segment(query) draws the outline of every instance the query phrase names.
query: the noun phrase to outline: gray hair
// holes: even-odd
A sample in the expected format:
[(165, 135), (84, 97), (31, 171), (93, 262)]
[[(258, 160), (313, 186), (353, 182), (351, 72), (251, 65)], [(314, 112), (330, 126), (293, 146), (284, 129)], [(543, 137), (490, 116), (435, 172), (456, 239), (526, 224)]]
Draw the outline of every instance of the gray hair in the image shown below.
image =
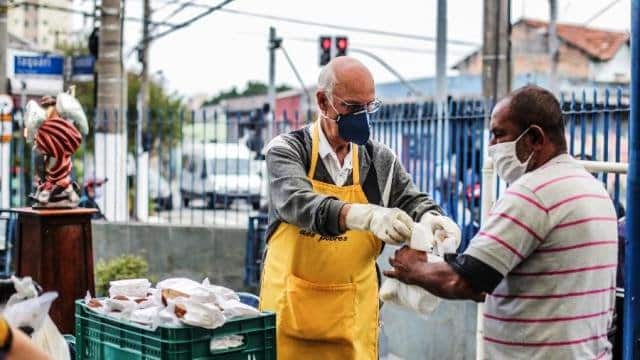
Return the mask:
[(333, 67), (331, 63), (329, 63), (322, 68), (318, 78), (318, 85), (317, 90), (326, 92), (327, 93), (332, 93), (336, 82), (335, 73)]

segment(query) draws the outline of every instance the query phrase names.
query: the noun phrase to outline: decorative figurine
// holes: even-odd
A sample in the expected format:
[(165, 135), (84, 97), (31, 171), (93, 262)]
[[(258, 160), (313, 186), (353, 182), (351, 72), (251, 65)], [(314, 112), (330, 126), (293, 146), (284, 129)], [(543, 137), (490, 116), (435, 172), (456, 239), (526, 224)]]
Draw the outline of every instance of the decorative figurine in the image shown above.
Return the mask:
[(50, 96), (43, 96), (38, 103), (32, 99), (26, 104), (25, 121), (25, 136), (28, 143), (34, 143), (34, 149), (43, 159), (42, 174), (38, 174), (39, 178), (36, 192), (29, 196), (35, 201), (33, 208), (76, 208), (80, 200), (78, 186), (71, 178), (72, 163), (71, 158), (80, 146), (83, 136), (88, 134), (88, 124), (86, 116), (80, 104), (74, 96), (73, 86), (68, 93), (60, 93), (54, 98)]

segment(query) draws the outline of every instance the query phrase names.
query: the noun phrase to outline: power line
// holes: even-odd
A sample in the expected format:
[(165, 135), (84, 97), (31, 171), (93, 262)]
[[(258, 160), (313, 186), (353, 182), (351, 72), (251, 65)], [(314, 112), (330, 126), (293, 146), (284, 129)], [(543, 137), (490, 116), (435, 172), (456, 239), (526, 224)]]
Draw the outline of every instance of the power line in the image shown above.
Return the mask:
[(599, 17), (610, 9), (620, 1), (621, 0), (614, 0), (597, 12), (582, 24), (585, 26), (588, 25)]
[[(232, 14), (247, 16), (293, 23), (304, 25), (328, 28), (347, 31), (365, 33), (377, 35), (393, 37), (434, 42), (436, 41), (435, 37), (412, 34), (386, 31), (374, 29), (355, 27), (304, 20), (280, 16), (230, 9), (221, 9), (220, 11)], [(449, 39), (448, 43), (455, 45), (470, 46), (479, 46), (480, 44), (474, 42), (463, 40)], [(192, 1), (185, 2), (189, 6), (201, 8), (209, 8), (209, 6), (207, 5), (196, 3)]]
[[(222, 9), (226, 5), (230, 3), (235, 0), (226, 0), (216, 6), (210, 7), (207, 10), (184, 22), (177, 24), (173, 25), (171, 28), (153, 36), (148, 37), (147, 42), (150, 42), (158, 39), (170, 34), (171, 33), (188, 26), (206, 16), (216, 11)], [(143, 39), (134, 47), (130, 51), (125, 58), (129, 58), (137, 50), (143, 45), (144, 39)], [(151, 22), (148, 23), (151, 24)]]
[[(351, 45), (362, 48), (374, 48), (378, 49), (395, 51), (412, 53), (423, 54), (434, 54), (436, 50), (432, 49), (423, 49), (407, 47), (396, 46), (392, 46), (369, 43), (351, 42)], [(318, 39), (301, 37), (292, 37), (284, 36), (284, 39), (301, 42), (312, 43), (318, 43)], [(453, 51), (449, 51), (450, 53), (459, 55), (467, 53), (465, 52)]]
[(417, 96), (423, 96), (422, 92), (418, 90), (405, 80), (403, 76), (382, 59), (376, 55), (372, 53), (362, 49), (356, 49), (352, 48), (350, 51), (363, 54), (372, 58), (378, 62), (390, 72), (397, 77), (400, 82), (412, 93)]
[[(412, 34), (393, 32), (374, 29), (347, 26), (303, 20), (279, 16), (229, 9), (223, 9), (222, 11), (224, 12), (241, 15), (248, 16), (294, 23), (304, 25), (321, 27), (347, 31), (365, 33), (393, 37), (435, 42), (436, 41), (435, 37)], [(464, 40), (449, 39), (448, 42), (455, 45), (470, 46), (478, 46), (480, 44)]]
[[(81, 10), (52, 5), (38, 3), (26, 1), (14, 4), (15, 7), (22, 6), (32, 6), (36, 8), (41, 8), (56, 11), (69, 13), (74, 14), (81, 15), (88, 18), (94, 18), (95, 16), (92, 12), (88, 12)], [(156, 26), (175, 27), (176, 25), (171, 23), (165, 22), (157, 22), (149, 21), (149, 24)], [(123, 20), (129, 21), (142, 22), (145, 20), (138, 18), (125, 16)]]
[(175, 25), (171, 28), (153, 36), (149, 37), (148, 41), (154, 41), (180, 29), (184, 28), (214, 12), (214, 11), (223, 10), (223, 7), (235, 0), (226, 0), (221, 3), (215, 6), (211, 7), (207, 10), (199, 14), (188, 20), (181, 23)]

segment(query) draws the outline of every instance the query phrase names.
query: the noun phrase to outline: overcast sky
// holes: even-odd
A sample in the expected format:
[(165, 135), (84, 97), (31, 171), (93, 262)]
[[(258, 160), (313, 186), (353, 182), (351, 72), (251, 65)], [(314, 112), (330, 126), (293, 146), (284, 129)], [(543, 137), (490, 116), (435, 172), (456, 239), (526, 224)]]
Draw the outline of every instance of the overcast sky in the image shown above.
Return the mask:
[[(241, 87), (249, 80), (268, 81), (268, 61), (267, 40), (269, 27), (274, 26), (283, 40), (283, 44), (307, 84), (314, 84), (319, 70), (317, 37), (321, 35), (348, 35), (351, 48), (362, 48), (374, 53), (393, 67), (406, 78), (433, 76), (435, 68), (434, 42), (345, 31), (257, 18), (222, 12), (215, 12), (189, 26), (154, 42), (150, 54), (152, 71), (162, 71), (165, 77), (165, 87), (186, 96), (201, 93), (212, 95), (221, 90), (236, 86)], [(405, 0), (383, 1), (357, 0), (234, 0), (227, 8), (324, 23), (435, 37), (436, 29), (436, 0)], [(482, 37), (482, 0), (449, 0), (448, 5), (448, 39), (462, 40), (480, 44)], [(583, 23), (613, 1), (609, 0), (558, 0), (560, 22)], [(611, 8), (590, 24), (595, 27), (626, 31), (630, 28), (630, 0), (618, 0)], [(512, 0), (512, 21), (524, 17), (548, 20), (548, 0)], [(162, 20), (176, 9), (176, 5), (164, 5), (168, 2), (193, 2), (210, 5), (217, 4), (220, 0), (151, 0), (152, 8), (161, 8), (154, 13), (153, 20)], [(297, 87), (298, 83), (283, 54), (278, 52), (276, 78), (278, 84), (284, 83)], [(364, 62), (372, 70), (376, 82), (395, 81), (394, 76), (376, 62), (360, 54), (351, 54)], [(125, 30), (125, 54), (141, 39), (141, 25), (128, 21)], [(448, 61), (450, 65), (475, 48), (467, 46), (450, 45), (448, 49)], [(128, 16), (141, 17), (143, 0), (126, 0), (126, 11)], [(199, 14), (203, 9), (187, 8), (167, 21), (179, 23)], [(88, 10), (93, 2), (85, 0), (76, 0), (76, 4)], [(127, 62), (127, 66), (134, 69), (139, 65), (133, 55)]]

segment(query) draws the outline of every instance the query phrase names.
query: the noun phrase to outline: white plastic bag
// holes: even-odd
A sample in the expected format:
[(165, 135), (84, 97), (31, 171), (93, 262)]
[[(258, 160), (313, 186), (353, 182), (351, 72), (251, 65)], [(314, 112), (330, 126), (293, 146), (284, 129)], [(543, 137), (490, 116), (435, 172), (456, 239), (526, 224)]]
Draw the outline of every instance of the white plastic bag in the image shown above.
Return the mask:
[(227, 301), (231, 300), (235, 300), (239, 301), (240, 299), (238, 294), (234, 291), (228, 288), (222, 286), (214, 285), (210, 284), (209, 279), (205, 278), (202, 283), (202, 285), (214, 294), (216, 298), (215, 303), (219, 305)]
[(34, 332), (31, 337), (33, 343), (36, 345), (46, 353), (53, 359), (58, 360), (70, 360), (70, 355), (68, 345), (64, 338), (48, 315), (47, 315), (40, 329)]
[[(405, 284), (395, 279), (386, 279), (382, 285), (380, 291), (380, 298), (385, 302), (390, 303), (413, 310), (425, 318), (433, 312), (441, 300), (441, 299), (418, 286)], [(434, 247), (433, 233), (422, 224), (416, 223), (413, 229), (410, 247), (414, 249), (424, 251), (433, 250), (438, 251), (438, 245), (442, 249), (446, 249), (443, 245), (439, 245), (437, 241)], [(428, 262), (434, 263), (444, 261), (441, 257), (432, 254), (428, 254)]]
[(216, 295), (206, 287), (195, 281), (185, 278), (171, 278), (159, 282), (156, 287), (158, 290), (169, 289), (183, 293), (189, 296), (192, 301), (200, 303), (212, 303), (216, 301)]
[(3, 312), (3, 316), (12, 327), (31, 327), (33, 330), (31, 337), (34, 344), (50, 356), (53, 360), (70, 360), (70, 355), (66, 341), (48, 315), (50, 309), (53, 302), (58, 296), (58, 292), (48, 292), (37, 297), (37, 291), (30, 276), (22, 279), (12, 277), (16, 293), (11, 296)]
[(190, 299), (178, 298), (176, 301), (176, 305), (180, 305), (187, 310), (181, 320), (184, 324), (210, 329), (214, 329), (222, 326), (225, 322), (225, 318), (222, 312), (218, 307), (211, 303), (207, 304), (194, 301)]
[(146, 298), (151, 285), (148, 279), (128, 279), (124, 280), (110, 281), (109, 295), (110, 297), (121, 296), (125, 296), (131, 298), (137, 299), (141, 299)]
[(238, 347), (243, 345), (244, 341), (244, 337), (241, 335), (235, 334), (233, 335), (213, 338), (210, 343), (210, 351), (223, 350), (234, 348)]
[(225, 319), (230, 319), (238, 317), (249, 316), (257, 316), (261, 314), (259, 310), (251, 306), (244, 304), (237, 300), (228, 300), (221, 305)]
[(131, 314), (130, 321), (145, 325), (151, 326), (151, 330), (155, 330), (161, 322), (159, 314), (162, 309), (162, 307), (153, 306), (155, 307), (149, 307), (147, 308), (134, 310)]

